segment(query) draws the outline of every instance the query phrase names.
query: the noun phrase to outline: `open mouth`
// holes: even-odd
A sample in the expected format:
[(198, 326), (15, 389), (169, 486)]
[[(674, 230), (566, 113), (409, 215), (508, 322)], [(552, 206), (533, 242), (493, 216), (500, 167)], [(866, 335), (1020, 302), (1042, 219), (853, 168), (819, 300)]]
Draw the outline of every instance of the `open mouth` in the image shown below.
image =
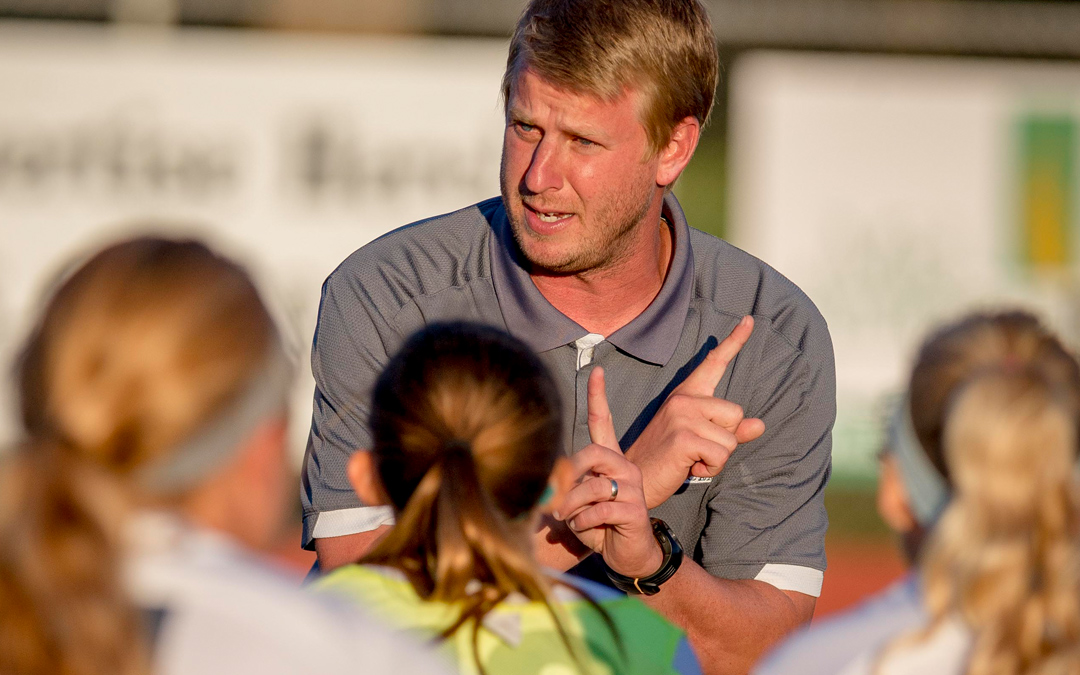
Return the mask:
[(538, 220), (543, 223), (550, 224), (558, 223), (571, 217), (573, 213), (557, 211), (544, 211), (525, 204), (526, 210), (534, 216)]

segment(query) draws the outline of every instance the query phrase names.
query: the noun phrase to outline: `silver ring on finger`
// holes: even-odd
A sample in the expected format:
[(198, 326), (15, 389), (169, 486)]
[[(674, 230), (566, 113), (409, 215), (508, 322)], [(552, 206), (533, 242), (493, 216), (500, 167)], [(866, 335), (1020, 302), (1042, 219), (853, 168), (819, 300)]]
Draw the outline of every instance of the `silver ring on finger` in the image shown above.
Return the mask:
[(619, 487), (618, 483), (615, 479), (609, 478), (611, 484), (610, 501), (615, 501), (618, 495), (619, 491)]

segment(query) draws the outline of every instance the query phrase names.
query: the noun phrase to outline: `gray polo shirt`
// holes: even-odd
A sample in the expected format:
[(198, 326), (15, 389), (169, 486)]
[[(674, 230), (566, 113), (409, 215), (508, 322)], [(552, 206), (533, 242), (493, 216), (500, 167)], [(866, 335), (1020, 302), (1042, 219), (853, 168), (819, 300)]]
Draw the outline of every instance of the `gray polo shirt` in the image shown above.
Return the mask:
[(755, 316), (755, 331), (718, 385), (715, 395), (741, 404), (748, 415), (762, 418), (767, 429), (762, 437), (739, 447), (716, 478), (691, 480), (652, 513), (670, 523), (688, 553), (712, 574), (731, 579), (757, 578), (784, 589), (818, 595), (825, 563), (824, 540), (827, 521), (822, 495), (830, 470), (832, 425), (835, 417), (835, 380), (832, 347), (825, 320), (801, 290), (763, 262), (717, 238), (689, 228), (676, 198), (667, 196), (663, 212), (673, 231), (676, 250), (659, 295), (638, 317), (606, 338), (592, 334), (554, 308), (536, 288), (519, 259), (500, 198), (397, 229), (354, 252), (324, 283), (311, 363), (316, 382), (312, 427), (302, 477), (304, 545), (311, 548), (313, 539), (362, 532), (394, 521), (387, 507), (362, 507), (346, 478), (346, 460), (355, 449), (371, 446), (367, 424), (370, 390), (384, 364), (410, 334), (429, 322), (458, 319), (480, 321), (506, 330), (532, 346), (551, 370), (563, 394), (566, 450), (575, 452), (588, 444), (586, 385), (592, 366), (604, 366), (614, 424), (623, 448), (631, 446), (668, 395), (747, 314)]

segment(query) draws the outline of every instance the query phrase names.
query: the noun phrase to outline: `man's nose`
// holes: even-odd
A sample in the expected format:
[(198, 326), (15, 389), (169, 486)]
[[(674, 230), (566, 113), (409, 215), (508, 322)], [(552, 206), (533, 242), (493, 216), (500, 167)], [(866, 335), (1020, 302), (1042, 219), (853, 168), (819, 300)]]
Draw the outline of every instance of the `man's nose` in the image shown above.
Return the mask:
[(563, 162), (559, 150), (554, 143), (545, 138), (539, 143), (534, 148), (530, 164), (524, 176), (524, 185), (530, 193), (537, 194), (551, 190), (557, 190), (563, 186)]

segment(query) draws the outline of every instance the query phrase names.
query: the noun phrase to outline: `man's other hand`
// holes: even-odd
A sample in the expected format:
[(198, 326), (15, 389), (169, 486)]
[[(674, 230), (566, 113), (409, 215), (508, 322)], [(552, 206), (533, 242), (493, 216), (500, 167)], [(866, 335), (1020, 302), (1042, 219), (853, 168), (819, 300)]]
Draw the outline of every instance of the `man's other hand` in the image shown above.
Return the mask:
[(745, 418), (743, 408), (737, 404), (715, 397), (714, 393), (730, 363), (749, 339), (754, 325), (753, 318), (747, 315), (719, 345), (709, 352), (702, 363), (681, 383), (673, 390), (625, 456), (641, 469), (646, 506), (651, 509), (663, 503), (691, 476), (710, 477), (717, 475), (738, 445), (759, 438), (764, 431), (764, 422), (755, 418)]

